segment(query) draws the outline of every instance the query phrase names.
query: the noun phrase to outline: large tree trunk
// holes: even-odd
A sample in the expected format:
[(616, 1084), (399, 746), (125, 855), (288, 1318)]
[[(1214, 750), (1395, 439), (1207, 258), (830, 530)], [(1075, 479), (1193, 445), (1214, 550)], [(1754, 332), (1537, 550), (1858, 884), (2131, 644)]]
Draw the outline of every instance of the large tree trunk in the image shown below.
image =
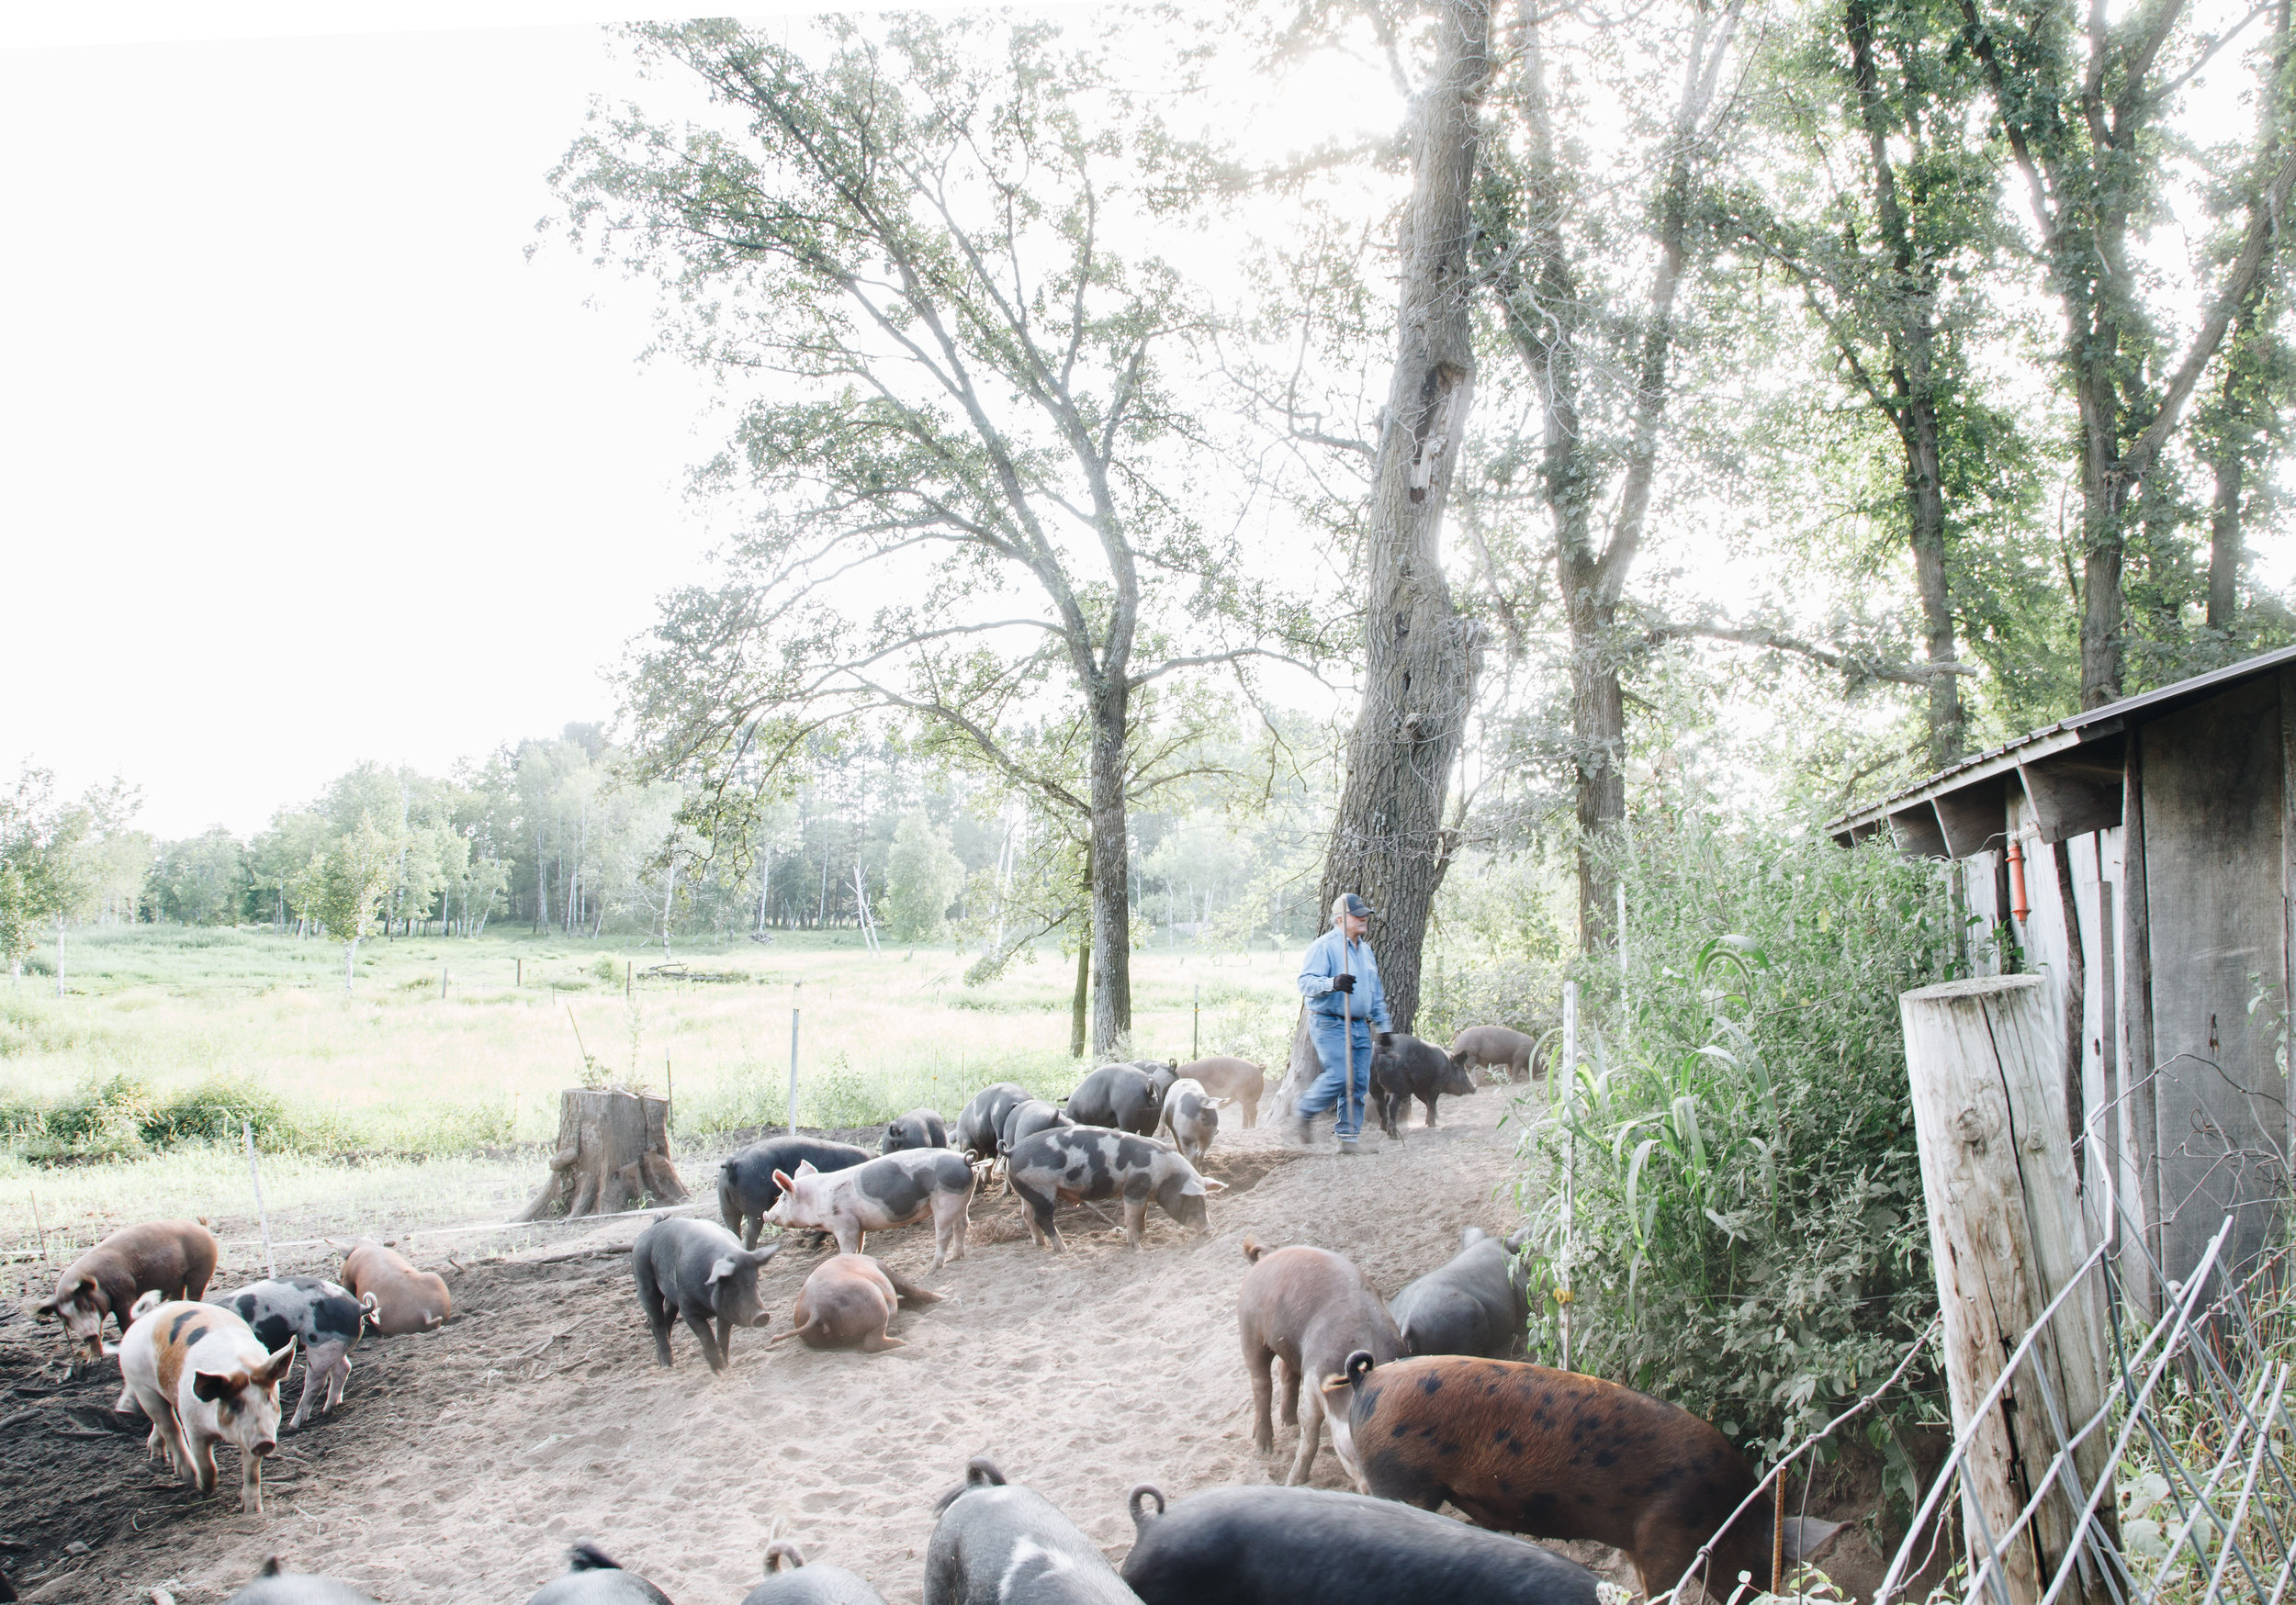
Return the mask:
[(671, 1164), (666, 1131), (668, 1101), (611, 1086), (603, 1089), (566, 1089), (562, 1094), (558, 1150), (550, 1162), (551, 1177), (515, 1220), (534, 1220), (562, 1214), (568, 1218), (614, 1213), (630, 1207), (645, 1195), (660, 1204), (684, 1203), (690, 1195)]
[(1091, 790), (1091, 884), (1092, 1044), (1095, 1054), (1106, 1058), (1114, 1051), (1119, 1037), (1131, 1029), (1129, 962), (1130, 935), (1126, 737), (1130, 688), (1120, 667), (1094, 693)]
[(1390, 1010), (1399, 1031), (1412, 1029), (1418, 1000), (1421, 953), (1432, 903), (1449, 858), (1441, 809), (1469, 712), (1474, 656), (1471, 624), (1456, 615), (1439, 559), (1441, 522), (1473, 395), (1469, 199), (1479, 147), (1481, 100), (1489, 74), (1487, 7), (1482, 0), (1448, 0), (1441, 8), (1436, 71), (1417, 102), (1412, 133), (1414, 186), (1403, 222), (1399, 350), (1380, 439), (1369, 517), (1364, 696), (1349, 745), (1348, 768), (1319, 897), (1321, 914), (1345, 891), (1361, 894), (1379, 911), (1375, 939)]

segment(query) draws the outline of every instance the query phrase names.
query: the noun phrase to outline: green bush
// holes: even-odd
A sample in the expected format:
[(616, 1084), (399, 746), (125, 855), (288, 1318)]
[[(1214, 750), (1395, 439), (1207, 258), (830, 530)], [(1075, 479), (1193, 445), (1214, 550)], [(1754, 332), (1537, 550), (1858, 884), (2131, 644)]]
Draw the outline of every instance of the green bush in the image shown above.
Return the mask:
[[(1907, 862), (1885, 845), (1841, 850), (1821, 836), (1769, 825), (1728, 832), (1692, 815), (1638, 830), (1614, 865), (1628, 892), (1626, 950), (1581, 960), (1583, 1033), (1579, 1072), (1525, 1140), (1538, 1286), (1559, 1285), (1568, 1256), (1576, 1366), (1679, 1402), (1750, 1447), (1773, 1454), (1886, 1374), (1936, 1309), (1896, 994), (1951, 976), (1955, 937), (1942, 887), (1930, 866)], [(1891, 1428), (1938, 1419), (1935, 1376), (1923, 1370), (1882, 1408), (1872, 1439), (1893, 1463)], [(1537, 1302), (1541, 1342), (1555, 1343), (1557, 1300)], [(1576, 1203), (1566, 1217), (1559, 1183), (1568, 1168)]]
[(267, 1089), (249, 1080), (214, 1077), (150, 1109), (139, 1122), (143, 1143), (154, 1149), (200, 1141), (234, 1142), (241, 1139), (242, 1119), (251, 1125), (257, 1146), (269, 1150), (296, 1147), (298, 1137), (282, 1099)]

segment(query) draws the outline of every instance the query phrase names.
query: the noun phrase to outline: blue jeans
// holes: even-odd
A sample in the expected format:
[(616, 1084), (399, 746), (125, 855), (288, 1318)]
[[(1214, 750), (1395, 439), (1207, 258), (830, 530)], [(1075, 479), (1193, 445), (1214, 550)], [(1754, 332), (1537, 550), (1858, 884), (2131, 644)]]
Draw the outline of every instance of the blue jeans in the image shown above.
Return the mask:
[(1358, 1137), (1366, 1115), (1368, 1094), (1368, 1070), (1373, 1051), (1368, 1021), (1359, 1018), (1345, 1024), (1339, 1017), (1312, 1013), (1310, 1016), (1311, 1038), (1323, 1069), (1321, 1075), (1295, 1103), (1294, 1114), (1311, 1117), (1340, 1104), (1346, 1061), (1344, 1054), (1345, 1037), (1352, 1034), (1354, 1094), (1351, 1107), (1342, 1107), (1336, 1122), (1336, 1135), (1343, 1139)]

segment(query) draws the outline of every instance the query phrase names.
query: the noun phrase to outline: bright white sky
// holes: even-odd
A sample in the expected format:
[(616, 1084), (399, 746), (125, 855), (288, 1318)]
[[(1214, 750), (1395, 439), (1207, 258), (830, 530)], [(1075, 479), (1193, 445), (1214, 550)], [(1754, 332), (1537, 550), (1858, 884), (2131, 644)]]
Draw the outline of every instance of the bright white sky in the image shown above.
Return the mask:
[(141, 827), (176, 836), (219, 823), (246, 834), (362, 758), (436, 771), (509, 739), (613, 713), (606, 672), (652, 621), (658, 594), (702, 573), (709, 534), (681, 494), (682, 470), (717, 447), (726, 421), (705, 380), (674, 358), (641, 365), (654, 298), (551, 234), (530, 261), (536, 219), (556, 209), (545, 176), (580, 129), (592, 95), (661, 104), (670, 86), (640, 84), (599, 23), (627, 7), (516, 0), (474, 5), (129, 4), (102, 12), (0, 1), (0, 203), (12, 240), (0, 263), (0, 583), (40, 603), (9, 608), (0, 769), (41, 763), (72, 792), (118, 774), (142, 790)]

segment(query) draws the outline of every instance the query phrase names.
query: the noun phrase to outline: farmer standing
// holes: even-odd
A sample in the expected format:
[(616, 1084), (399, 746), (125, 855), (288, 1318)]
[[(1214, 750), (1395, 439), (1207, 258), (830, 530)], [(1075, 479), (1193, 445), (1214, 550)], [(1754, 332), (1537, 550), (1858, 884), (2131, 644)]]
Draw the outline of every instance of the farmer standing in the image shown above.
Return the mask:
[(1392, 1028), (1375, 958), (1366, 939), (1373, 908), (1352, 892), (1336, 898), (1332, 911), (1333, 927), (1308, 948), (1297, 982), (1308, 1010), (1311, 1037), (1322, 1067), (1322, 1074), (1294, 1105), (1293, 1136), (1304, 1146), (1310, 1139), (1311, 1117), (1337, 1104), (1336, 1130), (1342, 1154), (1355, 1154), (1367, 1100), (1372, 1028), (1385, 1032)]

